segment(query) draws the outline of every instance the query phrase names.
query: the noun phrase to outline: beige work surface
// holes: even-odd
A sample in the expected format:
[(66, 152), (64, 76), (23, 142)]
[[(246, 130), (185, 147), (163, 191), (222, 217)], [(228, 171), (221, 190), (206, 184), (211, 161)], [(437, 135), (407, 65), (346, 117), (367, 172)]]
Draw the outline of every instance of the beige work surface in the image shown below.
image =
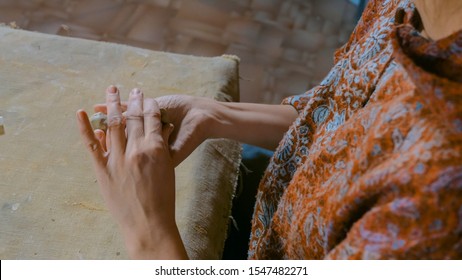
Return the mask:
[[(172, 94), (186, 94), (221, 99), (238, 100), (238, 87), (237, 60), (231, 57), (203, 58), (156, 52), (119, 45), (40, 34), (0, 27), (0, 114), (5, 120), (5, 134), (0, 136), (0, 259), (112, 259), (127, 258), (121, 237), (100, 196), (98, 186), (86, 151), (78, 135), (74, 112), (81, 107), (91, 112), (93, 103), (103, 102), (105, 88), (111, 84), (119, 85), (124, 100), (128, 95), (128, 91), (134, 87), (141, 87), (148, 97)], [(237, 142), (226, 140), (213, 140), (203, 144), (184, 162), (176, 168), (177, 188), (177, 222), (190, 258), (209, 259), (220, 258), (226, 234), (231, 201), (236, 183), (240, 158), (240, 148)]]

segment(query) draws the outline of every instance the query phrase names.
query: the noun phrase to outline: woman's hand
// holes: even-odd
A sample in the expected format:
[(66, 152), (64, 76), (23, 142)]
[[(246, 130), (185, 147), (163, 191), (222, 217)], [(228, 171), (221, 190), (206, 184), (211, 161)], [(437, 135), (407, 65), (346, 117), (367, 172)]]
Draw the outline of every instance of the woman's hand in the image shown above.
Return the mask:
[[(158, 103), (153, 99), (144, 99), (142, 93), (136, 89), (131, 92), (129, 98), (127, 106), (126, 119), (122, 118), (122, 109), (118, 89), (112, 86), (106, 92), (106, 105), (108, 117), (108, 127), (107, 135), (102, 131), (93, 132), (87, 114), (81, 110), (77, 112), (78, 124), (82, 138), (92, 156), (94, 167), (103, 197), (111, 214), (117, 221), (123, 234), (129, 254), (134, 258), (174, 259), (187, 258), (186, 253), (175, 222), (175, 188), (174, 165), (168, 147), (169, 137), (173, 130), (173, 124), (163, 125), (160, 119), (160, 111)], [(105, 140), (106, 136), (110, 140), (110, 145), (106, 151)]]
[(164, 119), (175, 126), (169, 140), (169, 145), (173, 161), (176, 166), (189, 156), (202, 142), (209, 138), (214, 138), (216, 130), (213, 125), (216, 118), (214, 115), (214, 110), (216, 106), (216, 101), (208, 98), (187, 96), (183, 95), (176, 95), (172, 96), (163, 96), (156, 99), (160, 107), (165, 110), (166, 115)]
[[(214, 138), (214, 129), (213, 125), (215, 108), (218, 102), (208, 98), (187, 96), (185, 95), (175, 95), (171, 96), (163, 96), (155, 99), (166, 116), (162, 116), (162, 119), (169, 123), (173, 124), (174, 128), (168, 140), (171, 155), (174, 166), (178, 165), (185, 159), (204, 141), (209, 138)], [(97, 104), (93, 107), (95, 112), (101, 112), (107, 114), (107, 109), (106, 104)], [(101, 141), (103, 146), (110, 146), (110, 139), (105, 140), (101, 134)], [(122, 112), (127, 110), (127, 103), (121, 103)]]
[[(276, 148), (285, 133), (298, 116), (297, 112), (291, 105), (275, 105), (225, 102), (219, 102), (209, 98), (179, 95), (175, 96), (163, 96), (155, 99), (167, 115), (162, 118), (175, 126), (168, 141), (174, 165), (176, 166), (186, 158), (204, 141), (211, 138), (227, 138), (272, 150)], [(106, 113), (107, 109), (104, 104), (98, 104), (94, 106), (95, 112), (101, 112)], [(122, 104), (123, 109), (127, 104)]]

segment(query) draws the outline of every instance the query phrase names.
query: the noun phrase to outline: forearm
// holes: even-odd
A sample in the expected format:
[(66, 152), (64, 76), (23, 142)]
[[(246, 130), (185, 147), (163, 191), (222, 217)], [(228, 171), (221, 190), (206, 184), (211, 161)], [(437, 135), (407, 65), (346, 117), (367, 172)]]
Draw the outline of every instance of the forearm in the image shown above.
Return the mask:
[(285, 133), (298, 116), (297, 112), (291, 105), (273, 105), (245, 103), (239, 103), (217, 102), (214, 115), (214, 124), (212, 138), (227, 138), (236, 140), (245, 143), (272, 150), (276, 148)]

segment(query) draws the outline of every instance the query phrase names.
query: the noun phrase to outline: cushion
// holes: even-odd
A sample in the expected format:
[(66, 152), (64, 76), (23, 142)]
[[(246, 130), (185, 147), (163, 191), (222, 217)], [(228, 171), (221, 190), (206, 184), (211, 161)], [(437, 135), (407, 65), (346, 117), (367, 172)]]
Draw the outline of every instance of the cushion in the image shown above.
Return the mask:
[[(184, 94), (208, 97), (220, 100), (238, 100), (238, 59), (232, 56), (214, 57), (197, 57), (157, 52), (115, 44), (68, 38), (0, 27), (0, 115), (4, 120), (4, 135), (0, 135), (0, 225), (0, 259), (111, 259), (128, 258), (118, 229), (103, 203), (91, 164), (91, 160), (80, 140), (75, 118), (75, 111), (81, 107), (92, 113), (92, 104), (104, 102), (105, 88), (112, 83), (121, 89), (122, 99), (127, 99), (129, 90), (138, 86), (150, 97), (173, 94)], [(177, 192), (176, 213), (177, 223), (189, 256), (194, 259), (219, 259), (222, 253), (240, 161), (240, 145), (234, 141), (220, 140), (206, 141), (186, 160), (176, 168)]]

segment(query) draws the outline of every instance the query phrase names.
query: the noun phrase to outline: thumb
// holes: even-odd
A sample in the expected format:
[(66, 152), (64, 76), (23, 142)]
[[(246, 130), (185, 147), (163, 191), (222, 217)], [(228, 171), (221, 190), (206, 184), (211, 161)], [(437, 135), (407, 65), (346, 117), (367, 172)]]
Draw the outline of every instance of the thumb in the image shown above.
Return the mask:
[(168, 148), (168, 146), (170, 136), (174, 130), (174, 125), (172, 123), (168, 123), (168, 124), (163, 125), (162, 131), (162, 135), (164, 143)]

